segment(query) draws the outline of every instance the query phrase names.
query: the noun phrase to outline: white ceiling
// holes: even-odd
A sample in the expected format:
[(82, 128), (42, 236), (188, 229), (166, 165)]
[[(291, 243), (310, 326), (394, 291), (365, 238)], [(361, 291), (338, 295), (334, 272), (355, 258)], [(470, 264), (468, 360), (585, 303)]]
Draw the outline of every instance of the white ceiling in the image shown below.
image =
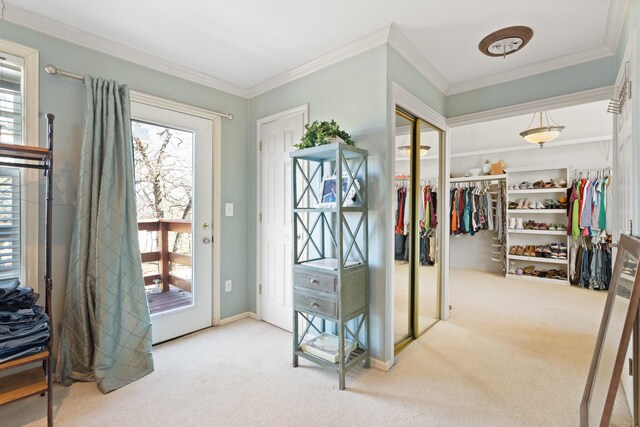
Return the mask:
[[(488, 150), (496, 150), (532, 145), (525, 142), (519, 133), (529, 127), (533, 114), (527, 114), (508, 118), (450, 128), (451, 150), (452, 155)], [(606, 100), (552, 110), (549, 110), (553, 121), (565, 127), (558, 138), (548, 145), (574, 143), (588, 140), (595, 141), (610, 140), (612, 136), (613, 119), (611, 114), (607, 113), (608, 102)]]
[[(385, 42), (378, 36), (385, 33), (390, 43), (389, 28), (400, 33), (395, 39), (409, 41), (412, 51), (421, 54), (425, 73), (434, 79), (446, 93), (490, 83), (493, 75), (505, 80), (611, 54), (616, 46), (626, 0), (539, 0), (530, 2), (501, 0), (395, 0), (328, 0), (313, 3), (299, 0), (189, 0), (180, 2), (165, 0), (119, 0), (99, 1), (57, 0), (53, 2), (38, 0), (6, 0), (5, 18), (91, 47), (110, 46), (109, 52), (116, 55), (123, 51), (136, 62), (154, 62), (163, 66), (178, 64), (184, 77), (193, 71), (200, 81), (207, 80), (235, 88), (232, 92), (254, 94), (257, 88), (269, 88), (268, 81), (282, 81), (283, 76), (306, 67), (339, 48), (347, 56), (351, 47)], [(527, 25), (534, 29), (534, 39), (521, 51), (504, 59), (486, 57), (478, 51), (477, 44), (486, 35), (504, 26)]]

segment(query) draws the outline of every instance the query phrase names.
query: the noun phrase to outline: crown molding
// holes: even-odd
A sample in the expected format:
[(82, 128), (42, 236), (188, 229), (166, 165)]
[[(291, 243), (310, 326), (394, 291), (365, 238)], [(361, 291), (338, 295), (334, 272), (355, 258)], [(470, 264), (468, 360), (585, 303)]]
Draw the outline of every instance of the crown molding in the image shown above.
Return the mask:
[(617, 52), (618, 47), (621, 36), (629, 0), (610, 0), (606, 31), (604, 41), (605, 45), (613, 52)]
[(452, 84), (447, 95), (452, 95), (519, 79), (587, 62), (608, 57), (616, 54), (606, 46), (599, 47), (544, 61), (518, 68), (467, 81)]
[(581, 104), (609, 99), (614, 92), (614, 86), (604, 86), (604, 87), (538, 100), (523, 103), (489, 110), (452, 117), (447, 119), (447, 126), (451, 128), (461, 126), (499, 119), (546, 110), (566, 107)]
[(253, 86), (247, 90), (250, 98), (264, 93), (295, 80), (342, 61), (384, 43), (388, 41), (391, 26), (386, 26), (353, 41), (317, 58), (301, 65), (289, 71), (277, 75)]
[(446, 79), (406, 37), (395, 25), (391, 24), (389, 34), (388, 42), (395, 50), (418, 70), (440, 90), (444, 94), (448, 94), (450, 88), (450, 84)]
[(12, 5), (6, 5), (3, 19), (48, 35), (89, 49), (98, 51), (114, 57), (205, 86), (241, 97), (248, 98), (248, 93), (246, 89), (201, 72), (194, 70), (147, 53), (109, 40), (84, 31), (80, 30)]

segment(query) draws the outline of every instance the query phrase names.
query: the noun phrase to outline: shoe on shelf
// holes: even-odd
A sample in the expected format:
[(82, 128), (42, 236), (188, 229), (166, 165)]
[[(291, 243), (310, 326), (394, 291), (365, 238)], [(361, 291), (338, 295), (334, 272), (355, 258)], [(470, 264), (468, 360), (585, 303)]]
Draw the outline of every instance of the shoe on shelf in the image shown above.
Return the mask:
[(543, 245), (543, 256), (547, 258), (550, 258), (552, 254), (552, 251), (549, 245), (545, 245), (544, 247)]
[(516, 266), (515, 262), (510, 262), (509, 267), (508, 273), (509, 272), (511, 274), (516, 274)]
[(517, 245), (514, 245), (510, 247), (509, 251), (509, 255), (515, 255), (517, 251), (518, 247)]
[(553, 243), (549, 245), (551, 250), (551, 258), (556, 259), (560, 258), (559, 257), (559, 247), (558, 243)]
[(517, 209), (524, 209), (526, 203), (528, 206), (528, 200), (526, 199), (520, 199), (517, 204), (516, 210)]
[(510, 201), (508, 205), (508, 209), (516, 209), (518, 204), (517, 202), (511, 201)]
[(535, 270), (535, 266), (531, 265), (530, 266), (526, 266), (523, 270), (524, 275), (532, 275), (534, 270)]
[(543, 206), (547, 209), (555, 209), (557, 204), (557, 203), (555, 200), (551, 199), (546, 199), (543, 204)]
[(543, 247), (541, 246), (536, 246), (535, 249), (535, 256), (538, 257), (542, 257), (544, 256), (543, 251)]
[(557, 224), (557, 230), (560, 231), (566, 231), (566, 225), (561, 223), (559, 224)]
[(510, 217), (509, 220), (508, 228), (512, 230), (516, 228), (516, 218), (514, 217)]
[(518, 230), (522, 230), (524, 227), (523, 222), (523, 218), (516, 218), (516, 224), (515, 228)]
[(567, 181), (565, 179), (561, 179), (557, 181), (554, 183), (558, 186), (555, 188), (566, 188), (567, 186)]
[(552, 231), (556, 231), (557, 229), (557, 225), (553, 223), (548, 226), (548, 230)]
[(524, 229), (531, 230), (534, 228), (535, 223), (536, 222), (532, 220), (528, 220), (527, 222), (523, 224)]
[(539, 225), (539, 229), (542, 230), (549, 230), (550, 228), (550, 226), (545, 223), (540, 223)]
[(547, 189), (552, 188), (553, 186), (553, 180), (550, 181), (546, 182), (545, 183), (544, 188)]
[(516, 271), (516, 275), (521, 276), (523, 275), (523, 269), (521, 268), (517, 268)]
[(515, 255), (520, 256), (524, 256), (525, 248), (524, 246), (517, 246), (517, 247)]
[(536, 201), (538, 202), (535, 202), (535, 209), (543, 209), (545, 208), (544, 204), (540, 201)]
[(540, 270), (540, 272), (539, 277), (544, 278), (547, 276), (548, 272), (547, 270)]
[(528, 189), (530, 184), (529, 182), (525, 181), (520, 184), (519, 189)]
[(541, 180), (540, 180), (533, 183), (533, 188), (538, 189), (544, 188), (545, 182)]

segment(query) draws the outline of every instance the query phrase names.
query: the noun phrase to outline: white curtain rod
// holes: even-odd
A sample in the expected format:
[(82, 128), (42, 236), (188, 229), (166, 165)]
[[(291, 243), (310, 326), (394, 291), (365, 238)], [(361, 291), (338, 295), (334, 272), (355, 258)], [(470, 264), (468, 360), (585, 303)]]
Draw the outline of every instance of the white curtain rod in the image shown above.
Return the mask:
[[(84, 84), (84, 76), (78, 74), (63, 70), (51, 64), (47, 64), (44, 68), (47, 73), (52, 75), (63, 76), (71, 78), (82, 81)], [(231, 120), (233, 120), (234, 117), (232, 113), (222, 113), (214, 111), (209, 112)]]

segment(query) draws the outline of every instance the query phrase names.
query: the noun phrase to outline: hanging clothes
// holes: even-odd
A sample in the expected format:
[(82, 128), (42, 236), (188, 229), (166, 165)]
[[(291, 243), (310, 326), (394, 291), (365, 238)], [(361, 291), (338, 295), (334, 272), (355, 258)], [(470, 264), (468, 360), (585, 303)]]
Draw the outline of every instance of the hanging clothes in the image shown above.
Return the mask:
[(495, 230), (499, 227), (500, 234), (503, 234), (502, 223), (502, 216), (504, 213), (501, 204), (504, 197), (499, 190), (494, 213), (494, 200), (489, 191), (487, 186), (482, 187), (463, 187), (451, 188), (450, 195), (451, 208), (450, 212), (451, 218), (451, 224), (450, 235), (468, 234), (472, 236), (476, 233), (482, 230)]
[[(419, 261), (421, 265), (434, 265), (434, 259), (428, 256), (431, 252), (435, 253), (435, 238), (431, 239), (431, 235), (430, 231), (434, 230), (438, 224), (437, 213), (437, 192), (433, 186), (429, 185), (423, 185), (420, 189), (419, 193), (418, 211), (419, 231), (419, 248), (420, 250)], [(396, 211), (394, 227), (395, 235), (395, 243), (394, 259), (408, 261), (409, 255), (410, 233), (410, 225), (411, 197), (409, 189), (406, 185), (399, 185), (396, 190)]]

